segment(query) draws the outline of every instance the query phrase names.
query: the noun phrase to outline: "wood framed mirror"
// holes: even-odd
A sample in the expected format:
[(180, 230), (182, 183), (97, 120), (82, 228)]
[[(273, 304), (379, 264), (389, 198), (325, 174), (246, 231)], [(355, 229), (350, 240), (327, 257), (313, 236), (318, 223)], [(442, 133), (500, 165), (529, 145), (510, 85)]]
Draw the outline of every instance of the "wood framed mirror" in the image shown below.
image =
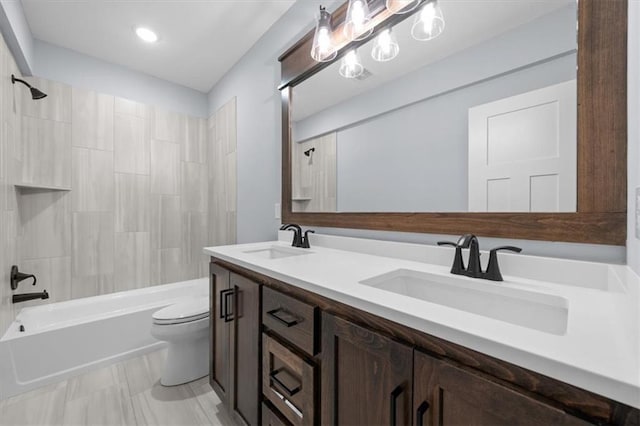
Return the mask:
[[(310, 55), (314, 32), (310, 31), (281, 56), (282, 136), (282, 222), (311, 226), (458, 235), (468, 233), (491, 237), (616, 245), (624, 245), (626, 239), (627, 183), (627, 0), (580, 0), (578, 4), (577, 91), (576, 197), (575, 212), (498, 212), (361, 212), (296, 212), (293, 205), (292, 164), (292, 89), (331, 65), (333, 62), (315, 62)], [(372, 12), (373, 37), (384, 29), (403, 21), (408, 16), (393, 13), (384, 7), (384, 1), (374, 0), (369, 2)], [(335, 46), (338, 50), (337, 61), (351, 48), (363, 45), (367, 40), (349, 42), (343, 38), (340, 30), (345, 20), (348, 1), (332, 13)]]

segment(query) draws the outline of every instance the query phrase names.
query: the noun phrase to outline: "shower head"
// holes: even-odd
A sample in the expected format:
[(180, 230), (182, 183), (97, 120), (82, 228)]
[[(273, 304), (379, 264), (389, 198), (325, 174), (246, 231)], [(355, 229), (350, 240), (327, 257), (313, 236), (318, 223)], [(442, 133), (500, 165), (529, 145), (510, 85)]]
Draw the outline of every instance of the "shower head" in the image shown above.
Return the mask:
[(11, 78), (12, 84), (19, 82), (25, 85), (30, 89), (33, 101), (34, 100), (36, 100), (41, 99), (47, 96), (46, 94), (38, 89), (33, 87), (28, 83), (25, 81), (21, 79), (17, 78), (12, 74)]
[(48, 95), (44, 93), (38, 89), (32, 87), (30, 89), (33, 101), (34, 100), (42, 99)]

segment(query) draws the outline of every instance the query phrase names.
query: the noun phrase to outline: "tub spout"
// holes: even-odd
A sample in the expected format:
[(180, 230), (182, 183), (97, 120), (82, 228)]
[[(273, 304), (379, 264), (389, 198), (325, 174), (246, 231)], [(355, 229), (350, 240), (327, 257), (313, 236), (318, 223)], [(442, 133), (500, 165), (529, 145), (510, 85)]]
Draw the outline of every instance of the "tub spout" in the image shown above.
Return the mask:
[(46, 299), (50, 298), (46, 290), (42, 291), (44, 292), (38, 293), (15, 294), (12, 297), (12, 303), (18, 303), (36, 299)]

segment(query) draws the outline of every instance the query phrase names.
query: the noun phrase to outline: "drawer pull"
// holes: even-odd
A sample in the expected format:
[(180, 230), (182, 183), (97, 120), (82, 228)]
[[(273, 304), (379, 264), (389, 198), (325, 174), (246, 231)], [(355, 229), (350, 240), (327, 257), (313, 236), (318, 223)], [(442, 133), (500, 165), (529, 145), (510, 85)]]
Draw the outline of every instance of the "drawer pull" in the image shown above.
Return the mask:
[(424, 424), (424, 416), (430, 407), (428, 402), (424, 401), (417, 409), (416, 417), (417, 419), (417, 426), (423, 426)]
[(287, 311), (282, 308), (279, 308), (274, 310), (268, 311), (267, 314), (268, 315), (284, 325), (288, 328), (296, 325), (300, 323), (300, 320), (293, 314)]
[(391, 392), (390, 399), (390, 426), (396, 426), (397, 422), (397, 400), (399, 396), (403, 393), (403, 386), (398, 386)]
[(288, 377), (290, 382), (294, 381), (296, 380), (285, 371), (283, 368), (273, 371), (269, 374), (272, 381), (276, 383), (279, 387), (287, 393), (289, 397), (293, 396), (301, 390), (301, 384), (297, 383), (292, 387), (287, 386), (284, 382), (284, 378), (282, 379), (277, 376), (282, 373)]

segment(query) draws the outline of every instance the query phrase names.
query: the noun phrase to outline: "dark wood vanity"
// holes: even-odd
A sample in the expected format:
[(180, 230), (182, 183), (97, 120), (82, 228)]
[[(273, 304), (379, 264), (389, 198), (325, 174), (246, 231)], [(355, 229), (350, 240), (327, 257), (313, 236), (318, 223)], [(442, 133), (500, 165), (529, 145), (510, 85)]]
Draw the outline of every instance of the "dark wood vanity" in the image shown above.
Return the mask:
[(239, 424), (256, 425), (469, 425), (575, 425), (598, 424), (636, 425), (640, 423), (640, 411), (601, 396), (396, 323), (216, 258), (211, 259), (211, 385)]

